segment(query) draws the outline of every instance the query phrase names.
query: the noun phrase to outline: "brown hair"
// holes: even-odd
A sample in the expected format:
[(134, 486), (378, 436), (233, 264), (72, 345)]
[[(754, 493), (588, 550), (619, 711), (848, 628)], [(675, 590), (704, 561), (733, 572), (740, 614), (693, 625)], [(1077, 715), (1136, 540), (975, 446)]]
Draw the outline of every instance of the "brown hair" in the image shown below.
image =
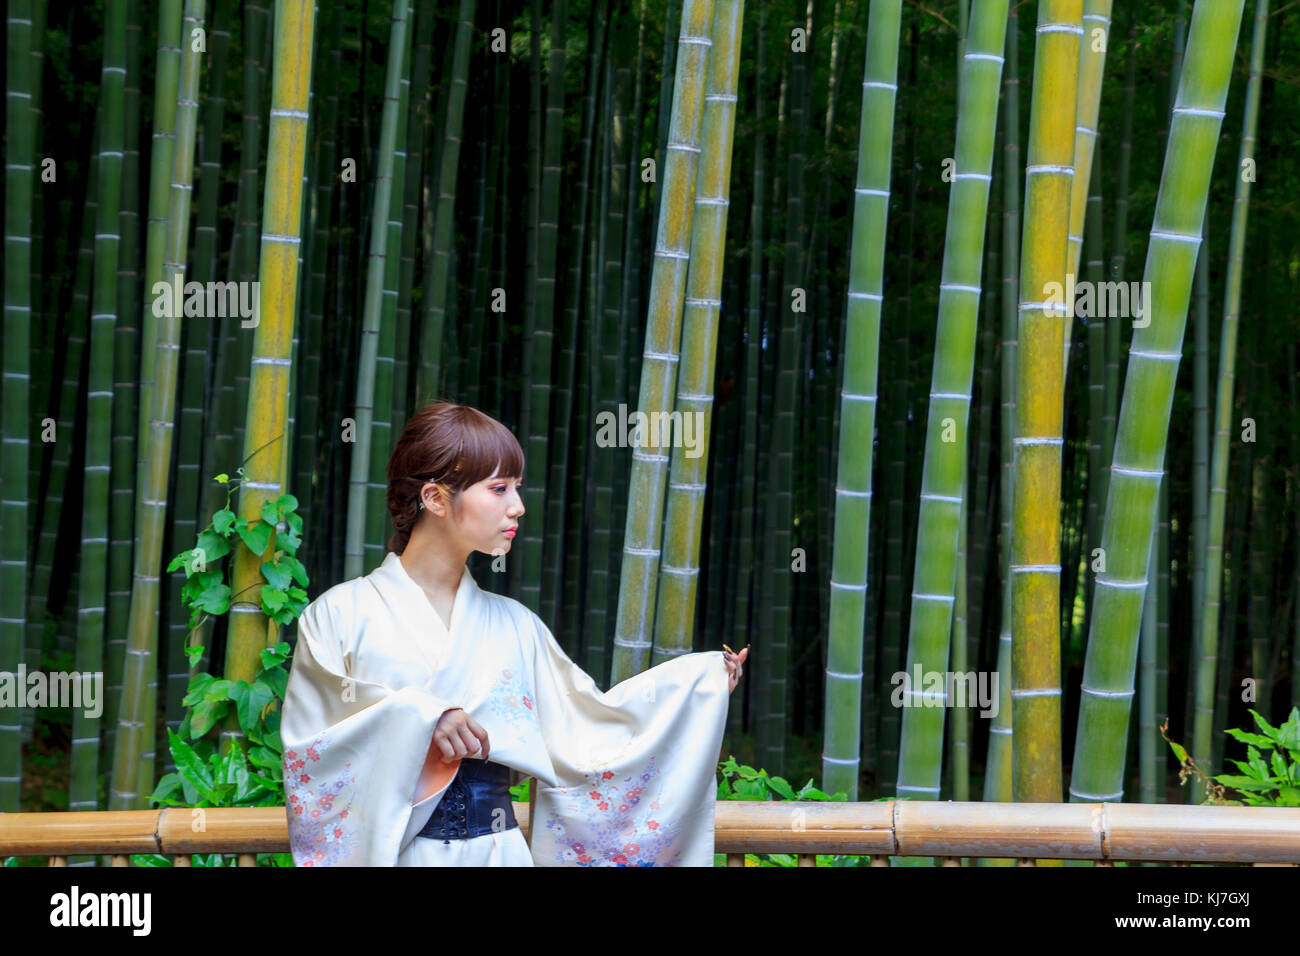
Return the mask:
[(505, 478), (522, 478), (524, 462), (523, 450), (515, 437), (503, 424), (475, 408), (444, 401), (427, 405), (408, 420), (391, 454), (387, 468), (387, 507), (397, 531), (388, 542), (388, 550), (401, 555), (422, 513), (419, 507), (421, 490), (426, 482), (433, 481), (443, 486), (454, 504), (459, 493), (468, 487), (493, 476), (494, 472)]

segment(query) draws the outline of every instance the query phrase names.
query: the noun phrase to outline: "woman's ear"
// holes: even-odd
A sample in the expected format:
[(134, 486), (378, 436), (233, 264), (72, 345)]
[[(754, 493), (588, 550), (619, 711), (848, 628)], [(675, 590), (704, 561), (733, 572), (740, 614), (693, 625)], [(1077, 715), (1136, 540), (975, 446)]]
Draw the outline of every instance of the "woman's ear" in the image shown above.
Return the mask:
[(435, 514), (441, 517), (446, 516), (451, 497), (450, 489), (445, 484), (435, 483), (434, 488), (434, 501), (432, 508)]

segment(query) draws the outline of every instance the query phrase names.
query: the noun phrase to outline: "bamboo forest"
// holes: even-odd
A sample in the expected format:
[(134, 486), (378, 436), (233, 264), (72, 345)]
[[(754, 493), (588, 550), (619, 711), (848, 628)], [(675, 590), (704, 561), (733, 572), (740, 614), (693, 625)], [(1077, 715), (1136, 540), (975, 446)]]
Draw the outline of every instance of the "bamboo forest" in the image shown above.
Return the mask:
[[(279, 711), (304, 609), (329, 588), (375, 571), (389, 552), (388, 461), (408, 419), (437, 400), (472, 406), (505, 424), (525, 452), (519, 537), (509, 555), (472, 552), (467, 567), (479, 587), (531, 609), (601, 691), (684, 654), (749, 647), (718, 754), (717, 865), (867, 865), (868, 849), (746, 850), (723, 831), (729, 800), (883, 806), (1013, 804), (1182, 804), (1181, 813), (1260, 814), (1288, 848), (1223, 859), (1300, 861), (1300, 809), (1300, 787), (1300, 208), (1300, 4), (1273, 0), (5, 0), (3, 431), (0, 479), (0, 864), (164, 864), (164, 850), (42, 850), (4, 820), (180, 807), (274, 808), (283, 827), (286, 799)], [(1049, 853), (918, 850), (898, 837), (891, 865), (1008, 865)], [(230, 865), (249, 849), (199, 856), (193, 865)], [(282, 848), (240, 865), (293, 865)]]

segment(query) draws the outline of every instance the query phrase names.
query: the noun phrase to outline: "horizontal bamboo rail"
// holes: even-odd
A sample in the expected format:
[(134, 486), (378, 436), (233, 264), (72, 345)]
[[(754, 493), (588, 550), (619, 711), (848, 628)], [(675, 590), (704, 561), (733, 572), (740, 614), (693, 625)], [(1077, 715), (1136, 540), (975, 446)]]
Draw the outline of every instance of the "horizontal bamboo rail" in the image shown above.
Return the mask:
[[(715, 851), (727, 855), (727, 866), (745, 866), (744, 854), (795, 853), (799, 866), (814, 866), (816, 854), (870, 855), (872, 865), (886, 866), (890, 856), (940, 857), (945, 865), (958, 865), (961, 857), (1015, 858), (1028, 866), (1033, 859), (1092, 859), (1105, 867), (1117, 861), (1275, 865), (1300, 865), (1300, 809), (1105, 803), (1054, 804), (908, 801), (860, 802), (718, 801), (715, 811)], [(111, 855), (114, 866), (126, 866), (130, 854), (177, 855), (176, 865), (190, 865), (189, 853), (239, 854), (239, 865), (255, 866), (257, 853), (288, 853), (288, 831), (284, 807), (177, 809), (139, 811), (19, 813), (0, 814), (0, 856), (47, 856), (56, 867), (75, 855)], [(514, 803), (516, 817), (526, 836), (529, 831), (529, 803)]]

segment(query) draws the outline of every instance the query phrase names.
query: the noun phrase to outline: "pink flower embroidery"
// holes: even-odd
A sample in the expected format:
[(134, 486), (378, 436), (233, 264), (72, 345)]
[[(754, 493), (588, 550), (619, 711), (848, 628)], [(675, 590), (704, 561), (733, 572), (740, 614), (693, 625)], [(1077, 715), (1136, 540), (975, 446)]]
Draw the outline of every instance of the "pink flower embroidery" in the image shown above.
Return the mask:
[(523, 702), (526, 707), (531, 710), (533, 705), (529, 698), (525, 695), (523, 698)]
[(309, 747), (306, 752), (308, 757), (313, 761), (318, 761), (320, 758), (318, 752), (313, 748)]
[(629, 843), (624, 846), (623, 849), (625, 853), (635, 853), (639, 852), (639, 846), (635, 843)]
[(336, 828), (334, 831), (334, 835), (336, 839), (341, 837), (343, 832), (341, 828)]
[(600, 799), (600, 793), (596, 791), (590, 791), (589, 795), (591, 799), (598, 800)]
[(309, 783), (311, 779), (311, 776), (305, 775), (301, 775), (300, 780), (301, 783)]
[(652, 801), (649, 806), (653, 809), (658, 809), (659, 805), (657, 801)]
[(604, 779), (609, 779), (614, 776), (613, 772), (607, 770), (603, 772), (602, 777)]
[(622, 854), (618, 854), (612, 858), (613, 862), (624, 864), (628, 863), (626, 856)]
[(652, 830), (656, 830), (659, 826), (658, 822), (652, 820), (647, 822), (647, 826)]
[(296, 751), (290, 750), (285, 753), (285, 756), (292, 759), (297, 757)]
[(597, 805), (600, 810), (607, 810), (609, 806), (608, 802), (602, 801)]

